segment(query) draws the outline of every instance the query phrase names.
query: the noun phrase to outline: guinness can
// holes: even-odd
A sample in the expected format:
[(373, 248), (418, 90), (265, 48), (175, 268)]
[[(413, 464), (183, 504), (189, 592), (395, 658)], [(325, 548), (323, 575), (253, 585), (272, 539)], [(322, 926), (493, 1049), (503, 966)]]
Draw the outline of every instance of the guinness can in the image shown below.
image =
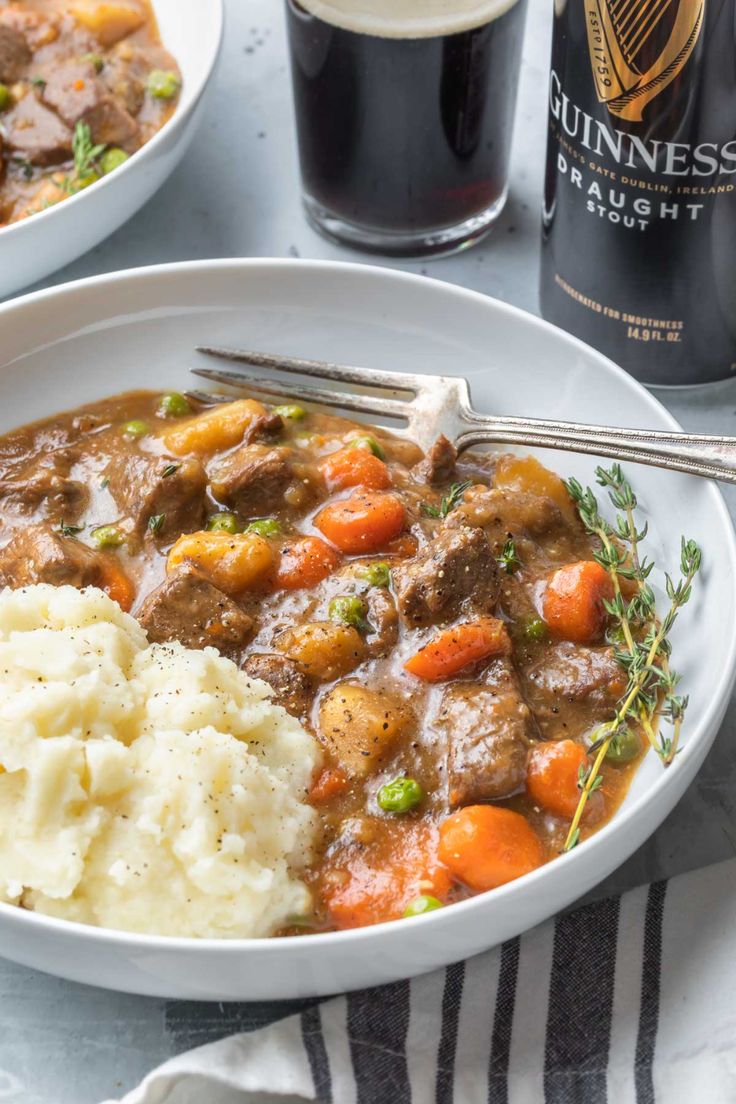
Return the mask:
[(641, 380), (654, 385), (693, 385), (736, 375), (736, 0), (556, 0), (549, 94), (549, 127), (545, 185), (541, 299), (542, 315), (601, 350)]

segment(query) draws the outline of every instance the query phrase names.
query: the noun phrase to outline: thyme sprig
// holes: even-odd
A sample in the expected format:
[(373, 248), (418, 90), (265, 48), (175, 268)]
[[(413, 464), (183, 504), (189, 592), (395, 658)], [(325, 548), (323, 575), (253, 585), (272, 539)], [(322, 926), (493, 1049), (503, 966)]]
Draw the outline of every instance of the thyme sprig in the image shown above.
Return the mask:
[(79, 121), (75, 128), (72, 144), (75, 174), (79, 178), (85, 177), (94, 167), (94, 163), (106, 148), (105, 144), (94, 144), (92, 140), (91, 129), (88, 124)]
[(90, 183), (99, 178), (97, 160), (107, 148), (106, 144), (94, 144), (92, 140), (92, 133), (89, 125), (80, 121), (76, 124), (72, 142), (72, 150), (74, 166), (71, 174), (65, 177), (63, 187), (69, 194), (73, 194)]
[(439, 507), (425, 503), (421, 504), (421, 512), (427, 516), (435, 518), (446, 518), (449, 513), (460, 504), (466, 490), (472, 485), (470, 480), (459, 483), (453, 483), (450, 488), (448, 496), (443, 496)]
[[(583, 768), (578, 781), (580, 797), (563, 849), (569, 851), (579, 842), (581, 820), (590, 795), (601, 786), (600, 770), (609, 750), (628, 735), (630, 726), (638, 723), (665, 766), (669, 766), (676, 755), (688, 699), (676, 693), (679, 677), (671, 667), (669, 635), (680, 610), (691, 598), (693, 581), (701, 566), (701, 551), (694, 541), (681, 538), (680, 577), (676, 582), (669, 574), (665, 576), (669, 607), (661, 623), (657, 619), (655, 594), (648, 580), (654, 566), (641, 552), (640, 546), (647, 534), (647, 524), (639, 529), (636, 519), (637, 497), (618, 463), (608, 469), (596, 468), (596, 482), (606, 490), (610, 501), (617, 511), (614, 525), (602, 516), (595, 493), (574, 479), (567, 480), (566, 486), (587, 532), (600, 541), (594, 557), (610, 574), (614, 597), (603, 604), (613, 621), (608, 640), (613, 644), (615, 658), (627, 676), (627, 686), (618, 704), (613, 718), (598, 727), (588, 752), (594, 757), (587, 771)], [(672, 736), (657, 735), (657, 718), (666, 719), (672, 726)], [(621, 586), (621, 578), (636, 583), (636, 593), (627, 600)]]

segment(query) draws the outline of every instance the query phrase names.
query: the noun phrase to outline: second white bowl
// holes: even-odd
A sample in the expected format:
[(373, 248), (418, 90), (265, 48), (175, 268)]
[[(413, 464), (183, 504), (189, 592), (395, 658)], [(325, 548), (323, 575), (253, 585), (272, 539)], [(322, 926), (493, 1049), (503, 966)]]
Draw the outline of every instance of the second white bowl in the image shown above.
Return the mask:
[(94, 185), (63, 202), (25, 220), (0, 229), (0, 298), (10, 295), (70, 263), (110, 235), (145, 203), (163, 183), (180, 161), (192, 140), (201, 112), (203, 97), (213, 72), (222, 40), (224, 14), (222, 0), (154, 0), (153, 5), (164, 45), (176, 58), (183, 76), (182, 94), (174, 115), (154, 137), (124, 165)]

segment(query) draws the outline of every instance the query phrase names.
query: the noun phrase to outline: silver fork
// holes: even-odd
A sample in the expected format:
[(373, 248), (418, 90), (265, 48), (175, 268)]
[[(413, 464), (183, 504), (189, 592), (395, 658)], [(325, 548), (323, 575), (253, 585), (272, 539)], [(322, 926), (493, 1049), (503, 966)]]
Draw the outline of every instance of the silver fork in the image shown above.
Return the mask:
[[(192, 368), (195, 375), (256, 395), (272, 396), (343, 409), (398, 423), (405, 428), (392, 430), (416, 442), (426, 452), (441, 433), (453, 442), (459, 452), (482, 443), (512, 444), (559, 449), (642, 463), (736, 484), (736, 438), (573, 423), (550, 420), (480, 414), (472, 408), (469, 384), (464, 378), (392, 372), (339, 365), (322, 361), (250, 351), (201, 346), (199, 352), (234, 364), (301, 375), (360, 389), (344, 391), (254, 376), (241, 367), (228, 369)], [(232, 397), (197, 393), (197, 397), (208, 403), (232, 401)]]

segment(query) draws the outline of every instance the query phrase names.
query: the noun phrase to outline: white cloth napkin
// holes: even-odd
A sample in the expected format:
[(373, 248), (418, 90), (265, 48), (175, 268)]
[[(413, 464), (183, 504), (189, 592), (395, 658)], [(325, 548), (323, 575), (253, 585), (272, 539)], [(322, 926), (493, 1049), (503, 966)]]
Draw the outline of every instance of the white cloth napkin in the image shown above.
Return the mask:
[(695, 1104), (733, 1104), (736, 1099), (736, 859), (592, 904), (559, 917), (485, 954), (411, 981), (339, 997), (252, 1033), (234, 1035), (179, 1056), (154, 1071), (118, 1104), (240, 1104), (303, 1100), (337, 1104)]

